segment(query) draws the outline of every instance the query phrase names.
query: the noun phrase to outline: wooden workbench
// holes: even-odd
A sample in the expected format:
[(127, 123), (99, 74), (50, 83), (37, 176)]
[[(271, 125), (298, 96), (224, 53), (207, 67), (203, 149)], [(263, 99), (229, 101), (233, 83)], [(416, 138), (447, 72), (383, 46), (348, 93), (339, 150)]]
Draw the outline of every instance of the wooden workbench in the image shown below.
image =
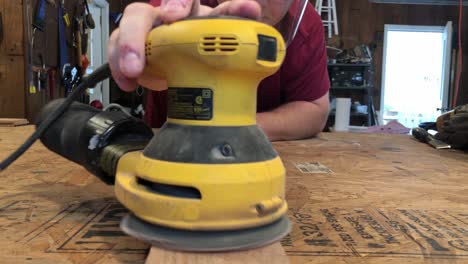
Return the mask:
[[(291, 142), (280, 142), (273, 144), (281, 156), (287, 169), (287, 198), (290, 208), (289, 215), (294, 225), (292, 232), (282, 242), (291, 263), (468, 263), (468, 154), (453, 150), (436, 150), (425, 144), (419, 143), (404, 135), (378, 135), (335, 133), (326, 133), (315, 139)], [(148, 253), (149, 246), (122, 233), (118, 226), (120, 217), (127, 212), (114, 198), (112, 187), (104, 185), (83, 169), (53, 154), (37, 142), (32, 148), (6, 171), (1, 173), (0, 198), (0, 263), (143, 263)], [(4, 157), (18, 146), (33, 131), (31, 126), (11, 128), (0, 128), (0, 159)]]

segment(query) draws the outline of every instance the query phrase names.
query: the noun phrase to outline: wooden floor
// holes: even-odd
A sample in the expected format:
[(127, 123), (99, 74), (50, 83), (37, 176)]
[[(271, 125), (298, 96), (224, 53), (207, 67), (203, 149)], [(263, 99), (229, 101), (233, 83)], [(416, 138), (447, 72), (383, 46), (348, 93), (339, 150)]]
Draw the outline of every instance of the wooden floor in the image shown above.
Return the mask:
[[(364, 263), (468, 263), (468, 154), (452, 150), (437, 150), (402, 135), (376, 135), (333, 133), (326, 133), (313, 140), (274, 143), (287, 169), (287, 198), (290, 207), (289, 216), (294, 225), (290, 234), (281, 241), (291, 263), (349, 264)], [(148, 253), (149, 246), (123, 234), (118, 227), (120, 218), (127, 212), (114, 198), (112, 187), (104, 185), (83, 169), (46, 150), (39, 142), (33, 148), (6, 171), (1, 173), (0, 198), (0, 263), (143, 263)], [(0, 128), (0, 159), (4, 157), (22, 143), (32, 131), (32, 126)]]

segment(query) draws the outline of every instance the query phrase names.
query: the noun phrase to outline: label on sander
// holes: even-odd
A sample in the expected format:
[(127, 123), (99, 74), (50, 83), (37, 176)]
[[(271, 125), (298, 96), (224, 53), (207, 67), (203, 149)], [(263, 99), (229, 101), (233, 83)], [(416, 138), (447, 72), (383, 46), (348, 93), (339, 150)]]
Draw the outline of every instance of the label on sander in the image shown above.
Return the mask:
[(170, 87), (168, 90), (168, 118), (191, 120), (211, 120), (213, 112), (213, 91), (208, 88), (178, 88)]

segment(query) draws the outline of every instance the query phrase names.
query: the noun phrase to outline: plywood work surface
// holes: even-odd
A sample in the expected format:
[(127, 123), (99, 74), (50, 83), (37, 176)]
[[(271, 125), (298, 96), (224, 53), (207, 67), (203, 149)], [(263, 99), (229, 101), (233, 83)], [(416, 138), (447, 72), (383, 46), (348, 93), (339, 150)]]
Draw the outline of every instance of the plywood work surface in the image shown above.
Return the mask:
[[(289, 216), (293, 224), (293, 230), (280, 242), (291, 263), (468, 263), (468, 154), (453, 150), (436, 150), (405, 135), (375, 135), (336, 133), (326, 133), (315, 139), (274, 143), (287, 169), (287, 199), (290, 207)], [(82, 168), (52, 153), (38, 142), (30, 150), (7, 170), (0, 173), (0, 263), (144, 263), (149, 251), (149, 245), (125, 235), (119, 229), (119, 220), (127, 212), (114, 198), (112, 186), (106, 186)], [(0, 127), (0, 159), (4, 158), (24, 141), (33, 132), (33, 126)]]

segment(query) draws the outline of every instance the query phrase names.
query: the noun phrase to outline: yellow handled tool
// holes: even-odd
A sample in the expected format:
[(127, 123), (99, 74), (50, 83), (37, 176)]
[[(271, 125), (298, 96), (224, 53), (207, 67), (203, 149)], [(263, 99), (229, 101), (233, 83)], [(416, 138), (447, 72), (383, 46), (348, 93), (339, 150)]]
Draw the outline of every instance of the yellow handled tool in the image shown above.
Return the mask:
[(225, 17), (190, 19), (155, 28), (149, 35), (146, 44), (147, 73), (168, 81), (168, 121), (142, 152), (132, 152), (122, 157), (117, 168), (115, 192), (118, 200), (134, 214), (123, 221), (122, 228), (128, 233), (164, 247), (186, 250), (209, 251), (249, 248), (274, 242), (286, 234), (290, 227), (286, 215), (288, 207), (285, 198), (285, 169), (280, 159), (267, 138), (256, 125), (256, 103), (257, 87), (260, 81), (278, 70), (285, 56), (285, 44), (280, 34), (271, 26), (255, 21)]

